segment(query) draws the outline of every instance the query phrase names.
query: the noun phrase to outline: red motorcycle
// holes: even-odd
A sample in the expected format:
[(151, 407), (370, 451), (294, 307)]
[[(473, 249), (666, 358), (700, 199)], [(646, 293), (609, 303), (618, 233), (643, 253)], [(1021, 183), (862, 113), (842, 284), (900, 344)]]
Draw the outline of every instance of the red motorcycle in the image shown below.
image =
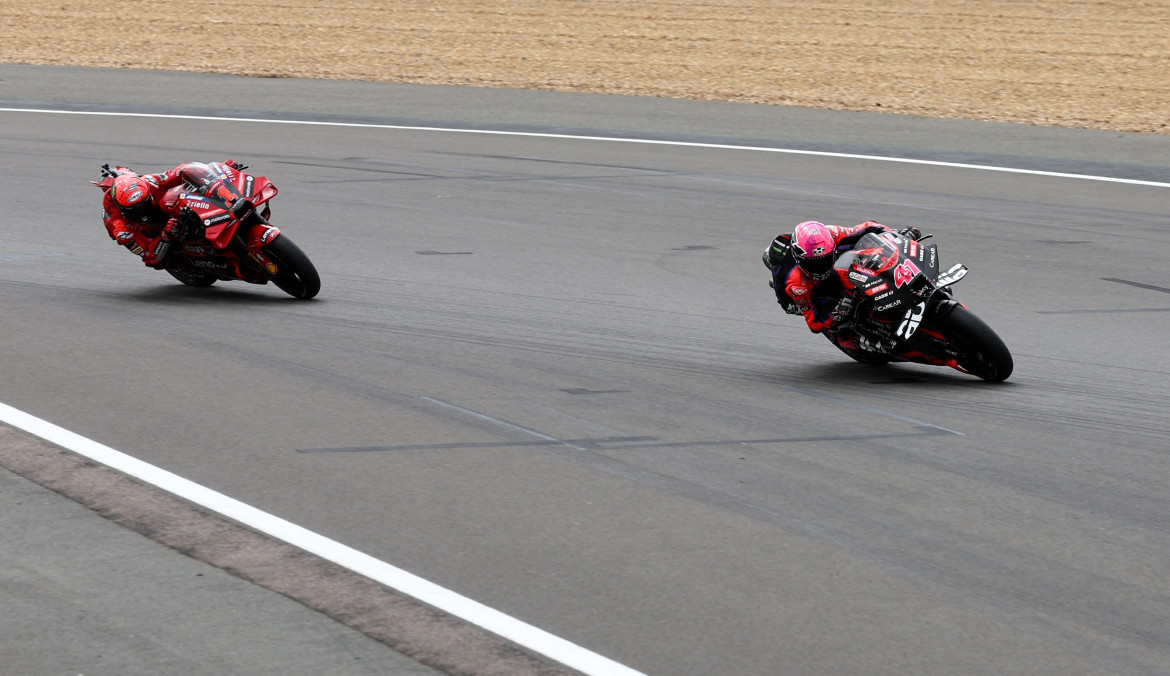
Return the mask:
[[(183, 176), (187, 184), (170, 189), (163, 197), (161, 207), (166, 214), (178, 214), (179, 234), (166, 264), (166, 271), (185, 285), (207, 288), (219, 280), (237, 280), (257, 284), (271, 283), (292, 296), (301, 299), (313, 298), (320, 291), (320, 278), (312, 262), (290, 239), (268, 221), (271, 212), (269, 202), (279, 191), (267, 178), (244, 173), (245, 167), (234, 168), (218, 161), (210, 164), (187, 163)], [(129, 169), (103, 165), (101, 182), (91, 182), (103, 190), (108, 190), (116, 177)]]

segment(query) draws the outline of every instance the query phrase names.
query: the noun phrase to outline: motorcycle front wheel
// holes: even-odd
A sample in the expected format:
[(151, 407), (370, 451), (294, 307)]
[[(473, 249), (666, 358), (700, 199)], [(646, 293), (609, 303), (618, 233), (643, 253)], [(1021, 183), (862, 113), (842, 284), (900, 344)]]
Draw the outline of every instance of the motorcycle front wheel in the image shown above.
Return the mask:
[(951, 312), (939, 320), (939, 327), (945, 337), (963, 349), (964, 355), (958, 361), (960, 366), (969, 373), (990, 382), (1001, 382), (1010, 376), (1014, 367), (1014, 361), (1007, 347), (994, 331), (976, 315), (962, 306), (956, 306)]
[(269, 279), (279, 288), (295, 298), (310, 299), (317, 295), (321, 284), (319, 274), (310, 260), (286, 235), (281, 234), (264, 247), (264, 253), (277, 267), (277, 272), (273, 275), (269, 275)]

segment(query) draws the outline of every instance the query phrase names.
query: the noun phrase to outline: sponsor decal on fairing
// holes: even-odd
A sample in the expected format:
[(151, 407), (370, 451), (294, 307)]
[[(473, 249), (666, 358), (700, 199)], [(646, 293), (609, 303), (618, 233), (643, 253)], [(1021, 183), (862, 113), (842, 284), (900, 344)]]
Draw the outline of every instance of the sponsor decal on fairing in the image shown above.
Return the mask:
[(194, 195), (187, 193), (183, 193), (179, 196), (181, 200), (185, 200), (185, 206), (192, 208), (205, 209), (211, 209), (212, 205), (206, 201), (201, 201), (202, 197), (201, 195)]
[(228, 265), (225, 263), (220, 263), (208, 260), (192, 260), (191, 263), (194, 267), (213, 269), (227, 269)]
[(897, 335), (905, 339), (909, 339), (918, 329), (925, 312), (925, 301), (919, 303), (906, 313), (905, 317), (897, 331)]

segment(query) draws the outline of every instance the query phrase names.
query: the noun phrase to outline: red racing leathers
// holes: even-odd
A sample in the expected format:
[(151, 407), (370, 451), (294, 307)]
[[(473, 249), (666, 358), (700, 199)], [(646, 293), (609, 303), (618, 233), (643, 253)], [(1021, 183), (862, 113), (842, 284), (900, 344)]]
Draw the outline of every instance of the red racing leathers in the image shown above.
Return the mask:
[[(783, 285), (784, 293), (792, 300), (803, 315), (810, 330), (816, 333), (832, 330), (834, 319), (833, 312), (844, 294), (838, 274), (832, 273), (826, 280), (816, 281), (795, 265), (783, 280), (775, 279), (776, 286)], [(826, 226), (836, 245), (840, 245), (842, 241), (867, 229), (871, 232), (880, 232), (891, 231), (889, 227), (872, 221), (868, 221), (850, 228), (833, 225)], [(842, 342), (851, 342), (851, 336), (840, 336)]]
[[(169, 190), (186, 183), (186, 164), (184, 164), (166, 172), (139, 176), (147, 185), (153, 207), (147, 221), (142, 223), (127, 219), (121, 214), (110, 189), (106, 191), (103, 202), (104, 213), (103, 222), (111, 238), (121, 245), (142, 258), (145, 265), (157, 269), (164, 268), (170, 243), (165, 233), (166, 226), (179, 215), (163, 198)], [(123, 167), (120, 173), (133, 173)], [(236, 167), (231, 159), (224, 163)]]

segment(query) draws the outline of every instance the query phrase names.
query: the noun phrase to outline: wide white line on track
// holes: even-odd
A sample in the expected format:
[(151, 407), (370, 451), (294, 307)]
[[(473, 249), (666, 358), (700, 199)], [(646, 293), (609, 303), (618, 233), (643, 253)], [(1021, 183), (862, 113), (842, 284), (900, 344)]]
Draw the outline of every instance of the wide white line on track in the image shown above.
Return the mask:
[(276, 124), (436, 132), (511, 136), (670, 146), (762, 152), (827, 157), (933, 166), (1108, 182), (1166, 188), (1170, 188), (1170, 183), (1121, 178), (994, 166), (872, 155), (740, 145), (630, 138), (476, 129), (466, 129), (363, 123), (270, 119), (104, 111), (77, 111), (44, 109), (0, 108), (0, 112), (105, 116)]
[(589, 676), (644, 676), (637, 671), (373, 557), (249, 505), (0, 402), (0, 421), (164, 490), (369, 578), (480, 627)]

